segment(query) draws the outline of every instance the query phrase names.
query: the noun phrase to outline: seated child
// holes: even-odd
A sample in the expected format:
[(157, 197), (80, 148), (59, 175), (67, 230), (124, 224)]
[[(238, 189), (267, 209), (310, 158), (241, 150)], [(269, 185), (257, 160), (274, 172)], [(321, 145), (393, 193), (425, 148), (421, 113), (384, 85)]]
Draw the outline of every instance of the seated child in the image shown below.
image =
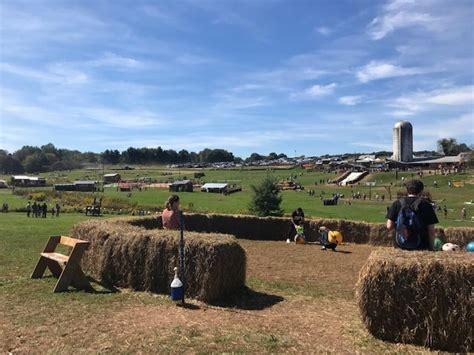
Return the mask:
[(336, 251), (337, 244), (335, 243), (330, 243), (328, 239), (328, 235), (330, 231), (327, 227), (323, 226), (322, 225), (319, 229), (320, 236), (320, 240), (321, 246), (322, 244), (321, 250), (331, 249), (334, 251)]

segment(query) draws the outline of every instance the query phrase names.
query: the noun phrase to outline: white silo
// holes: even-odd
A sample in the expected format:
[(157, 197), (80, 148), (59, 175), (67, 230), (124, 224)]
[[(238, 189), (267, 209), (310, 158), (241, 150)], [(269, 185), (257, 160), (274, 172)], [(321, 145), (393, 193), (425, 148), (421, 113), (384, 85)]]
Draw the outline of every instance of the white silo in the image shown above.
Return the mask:
[(409, 162), (413, 160), (413, 128), (410, 122), (406, 121), (399, 121), (394, 125), (393, 130), (393, 160), (403, 162)]

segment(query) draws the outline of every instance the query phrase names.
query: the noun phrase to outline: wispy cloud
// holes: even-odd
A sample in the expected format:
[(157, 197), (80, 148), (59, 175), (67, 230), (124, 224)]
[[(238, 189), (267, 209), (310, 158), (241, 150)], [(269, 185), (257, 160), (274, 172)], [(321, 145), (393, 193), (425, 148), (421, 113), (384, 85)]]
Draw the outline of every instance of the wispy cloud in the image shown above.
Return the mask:
[(432, 109), (437, 106), (451, 106), (456, 107), (469, 106), (474, 107), (474, 85), (470, 85), (466, 86), (454, 87), (433, 90), (428, 92), (420, 91), (410, 94), (406, 94), (399, 97), (389, 104), (389, 106), (397, 108), (397, 110), (391, 114), (398, 116), (403, 115), (412, 115), (418, 112), (433, 110)]
[(388, 62), (378, 61), (372, 61), (357, 71), (356, 76), (360, 82), (365, 83), (370, 81), (393, 77), (405, 76), (419, 74), (420, 74), (426, 71), (419, 68), (407, 68), (399, 66), (393, 64)]
[(304, 90), (304, 91), (291, 94), (291, 98), (296, 99), (319, 99), (319, 98), (333, 94), (338, 84), (334, 83), (330, 83), (332, 84), (322, 85), (316, 84)]
[(106, 52), (102, 57), (88, 61), (87, 61), (82, 64), (86, 66), (99, 67), (119, 68), (132, 69), (136, 69), (143, 68), (145, 64), (141, 61), (130, 57), (125, 56), (121, 56), (114, 53)]
[(5, 63), (0, 63), (0, 71), (3, 72), (20, 76), (29, 80), (40, 82), (62, 84), (85, 84), (89, 79), (88, 75), (80, 71), (63, 67), (59, 65), (54, 65), (44, 70), (39, 70), (13, 64)]
[(343, 96), (339, 98), (338, 102), (344, 105), (353, 106), (359, 104), (362, 100), (362, 96), (358, 95), (354, 95), (356, 96)]
[(397, 0), (393, 1), (390, 1), (384, 6), (381, 14), (373, 19), (367, 28), (367, 32), (373, 40), (379, 40), (399, 29), (417, 26), (430, 30), (436, 30), (439, 18), (434, 17), (429, 13), (423, 12), (419, 12), (415, 6), (417, 4), (413, 1), (404, 1)]
[(318, 27), (314, 30), (317, 30), (315, 31), (322, 35), (327, 36), (332, 32), (330, 28), (323, 26), (322, 27)]

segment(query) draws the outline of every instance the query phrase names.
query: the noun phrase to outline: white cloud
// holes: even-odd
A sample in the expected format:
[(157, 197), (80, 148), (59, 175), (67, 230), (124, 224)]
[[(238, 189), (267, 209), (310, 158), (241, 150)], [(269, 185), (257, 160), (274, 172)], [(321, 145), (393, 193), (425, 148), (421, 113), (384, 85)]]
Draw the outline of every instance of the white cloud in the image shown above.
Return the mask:
[(359, 104), (362, 100), (362, 96), (355, 95), (357, 96), (343, 96), (339, 98), (338, 102), (344, 105), (347, 105), (351, 106)]
[(369, 82), (369, 81), (387, 78), (394, 77), (405, 76), (419, 74), (426, 71), (419, 68), (406, 68), (395, 65), (388, 62), (372, 61), (357, 71), (356, 75), (359, 81), (363, 83)]
[(293, 99), (316, 99), (333, 94), (338, 84), (334, 83), (330, 83), (332, 84), (325, 85), (321, 85), (317, 84), (312, 86), (308, 88), (302, 92), (294, 93), (289, 96)]
[(388, 1), (379, 15), (373, 19), (367, 27), (367, 34), (374, 40), (379, 40), (394, 32), (399, 29), (414, 27), (419, 27), (433, 31), (439, 30), (441, 23), (440, 18), (434, 16), (430, 13), (431, 7), (427, 6), (425, 7), (423, 2), (416, 2), (412, 0), (395, 0), (391, 1)]
[(319, 97), (328, 95), (333, 93), (337, 85), (334, 83), (330, 83), (332, 84), (324, 85), (314, 85), (305, 91), (309, 96), (314, 97)]
[(330, 34), (331, 34), (332, 31), (327, 27), (323, 26), (321, 27), (316, 28), (316, 31), (320, 34), (326, 36)]
[(133, 58), (117, 55), (113, 53), (105, 53), (105, 55), (99, 58), (94, 60), (88, 61), (85, 64), (89, 66), (98, 67), (108, 67), (123, 68), (132, 69), (141, 68), (145, 65), (140, 61)]
[(414, 93), (401, 96), (396, 98), (394, 102), (390, 103), (390, 106), (399, 109), (391, 114), (398, 116), (400, 112), (406, 115), (412, 115), (417, 112), (428, 111), (437, 106), (459, 106), (468, 105), (472, 107), (474, 104), (474, 85), (464, 86), (439, 89), (428, 92), (421, 91)]
[(381, 17), (377, 17), (368, 25), (368, 33), (373, 40), (380, 40), (392, 32), (400, 28), (404, 28), (418, 25), (430, 29), (437, 19), (426, 13), (415, 13), (399, 12), (388, 14)]
[(7, 63), (0, 63), (0, 71), (6, 72), (12, 74), (23, 77), (29, 80), (36, 81), (42, 83), (69, 84), (75, 85), (76, 84), (83, 84), (89, 81), (89, 78), (87, 74), (77, 70), (66, 68), (60, 65), (53, 65), (44, 70), (38, 70)]
[(253, 97), (246, 96), (242, 96), (231, 94), (224, 94), (218, 96), (219, 102), (213, 108), (219, 110), (225, 109), (223, 110), (231, 110), (238, 109), (236, 110), (245, 109), (249, 109), (267, 105), (269, 104), (268, 100), (264, 97), (260, 96), (251, 96)]

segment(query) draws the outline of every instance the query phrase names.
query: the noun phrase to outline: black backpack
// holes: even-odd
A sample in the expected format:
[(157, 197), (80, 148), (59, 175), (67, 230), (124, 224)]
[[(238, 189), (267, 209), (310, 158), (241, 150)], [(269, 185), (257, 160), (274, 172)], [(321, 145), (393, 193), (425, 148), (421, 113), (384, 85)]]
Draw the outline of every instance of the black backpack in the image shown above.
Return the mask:
[(419, 217), (418, 212), (419, 206), (423, 198), (418, 198), (410, 204), (408, 202), (406, 197), (399, 200), (401, 207), (397, 219), (396, 235), (395, 240), (397, 246), (403, 249), (411, 250), (420, 249), (422, 242), (422, 234), (424, 230), (424, 225)]

